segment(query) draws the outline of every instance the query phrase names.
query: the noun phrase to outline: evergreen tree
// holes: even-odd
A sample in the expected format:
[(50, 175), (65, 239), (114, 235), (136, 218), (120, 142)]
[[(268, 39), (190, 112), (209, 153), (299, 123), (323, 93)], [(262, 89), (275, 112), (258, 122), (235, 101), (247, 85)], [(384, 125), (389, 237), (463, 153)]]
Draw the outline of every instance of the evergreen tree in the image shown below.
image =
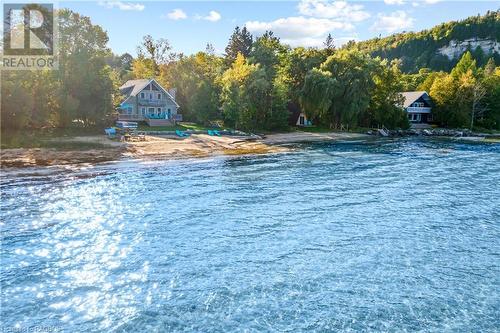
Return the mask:
[(494, 59), (491, 57), (490, 57), (484, 69), (484, 73), (486, 76), (490, 76), (494, 74), (496, 68)]
[(233, 62), (234, 62), (238, 54), (242, 54), (246, 59), (249, 55), (252, 47), (253, 42), (253, 38), (249, 31), (244, 27), (241, 29), (237, 26), (231, 36), (225, 50), (225, 56), (226, 62), (229, 66)]
[(323, 42), (324, 47), (328, 54), (329, 55), (331, 55), (335, 50), (334, 40), (330, 32), (326, 38), (325, 42)]

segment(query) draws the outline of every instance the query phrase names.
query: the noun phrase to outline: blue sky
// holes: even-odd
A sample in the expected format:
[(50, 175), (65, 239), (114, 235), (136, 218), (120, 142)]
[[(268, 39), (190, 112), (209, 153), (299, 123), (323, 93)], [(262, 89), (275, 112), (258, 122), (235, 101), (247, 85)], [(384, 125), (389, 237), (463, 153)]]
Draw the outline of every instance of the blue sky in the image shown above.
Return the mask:
[(222, 53), (235, 26), (246, 26), (255, 36), (263, 33), (266, 29), (271, 30), (285, 42), (293, 46), (320, 46), (330, 32), (338, 45), (351, 39), (362, 40), (403, 31), (417, 31), (431, 27), (442, 22), (461, 19), (500, 8), (500, 1), (387, 0), (373, 1), (339, 1), (317, 0), (285, 1), (171, 1), (142, 2), (129, 1), (59, 2), (59, 8), (67, 8), (90, 17), (93, 23), (101, 25), (108, 33), (112, 50), (118, 54), (128, 52), (135, 56), (137, 46), (144, 35), (149, 34), (156, 38), (165, 38), (169, 40), (175, 52), (190, 54), (205, 49), (207, 42), (212, 43), (218, 53)]

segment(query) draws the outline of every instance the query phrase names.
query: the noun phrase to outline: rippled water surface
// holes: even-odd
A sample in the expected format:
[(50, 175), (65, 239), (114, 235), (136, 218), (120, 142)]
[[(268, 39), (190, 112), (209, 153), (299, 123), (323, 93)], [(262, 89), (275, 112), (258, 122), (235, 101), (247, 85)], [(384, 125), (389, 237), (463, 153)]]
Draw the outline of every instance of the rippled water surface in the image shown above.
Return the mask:
[(298, 146), (293, 153), (251, 157), (223, 157), (211, 159), (145, 162), (127, 161), (72, 170), (31, 169), (4, 171), (1, 180), (1, 273), (1, 329), (52, 328), (67, 332), (103, 331), (134, 332), (181, 331), (211, 332), (228, 331), (448, 331), (485, 332), (500, 328), (500, 145), (466, 144), (447, 141), (409, 139), (401, 140), (340, 142)]

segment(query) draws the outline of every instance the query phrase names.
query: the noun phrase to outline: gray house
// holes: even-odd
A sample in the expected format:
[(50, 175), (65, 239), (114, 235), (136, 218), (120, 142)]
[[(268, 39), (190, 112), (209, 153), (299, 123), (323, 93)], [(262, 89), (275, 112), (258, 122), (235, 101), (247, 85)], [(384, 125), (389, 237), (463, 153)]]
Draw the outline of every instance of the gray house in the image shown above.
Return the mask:
[(119, 88), (121, 93), (126, 97), (118, 108), (119, 116), (119, 120), (132, 121), (145, 121), (151, 126), (166, 126), (175, 124), (175, 122), (182, 120), (182, 115), (178, 113), (179, 106), (175, 100), (176, 89), (165, 90), (155, 79), (140, 79), (136, 80), (129, 80)]
[(424, 91), (413, 91), (411, 92), (402, 92), (401, 94), (404, 99), (402, 106), (407, 113), (409, 121), (413, 124), (427, 124), (433, 121), (432, 114), (432, 101), (429, 95)]

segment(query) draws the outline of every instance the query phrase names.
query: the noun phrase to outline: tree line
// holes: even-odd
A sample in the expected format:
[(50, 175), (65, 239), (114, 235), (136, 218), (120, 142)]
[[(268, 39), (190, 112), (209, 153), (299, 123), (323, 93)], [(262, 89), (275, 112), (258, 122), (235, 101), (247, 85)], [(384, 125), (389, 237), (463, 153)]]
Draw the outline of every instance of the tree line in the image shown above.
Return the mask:
[(471, 52), (466, 52), (451, 71), (434, 71), (424, 67), (414, 74), (403, 73), (401, 59), (387, 60), (350, 45), (336, 50), (331, 34), (325, 41), (323, 48), (292, 48), (284, 44), (270, 31), (254, 38), (246, 28), (235, 27), (222, 56), (216, 54), (211, 43), (202, 51), (190, 56), (175, 52), (167, 39), (145, 36), (139, 46), (135, 58), (128, 54), (116, 55), (107, 47), (108, 37), (105, 31), (86, 17), (68, 10), (61, 10), (59, 14), (60, 26), (60, 68), (55, 71), (20, 71), (4, 72), (2, 76), (2, 128), (31, 128), (105, 125), (111, 122), (121, 99), (118, 89), (126, 80), (136, 78), (154, 78), (167, 88), (177, 87), (177, 100), (185, 120), (206, 124), (222, 123), (226, 126), (244, 130), (280, 130), (288, 128), (289, 104), (298, 105), (316, 125), (332, 128), (374, 127), (407, 128), (409, 124), (405, 113), (401, 107), (401, 91), (427, 90), (435, 102), (434, 112), (436, 121), (442, 126), (459, 127), (479, 126), (500, 129), (500, 69), (491, 58), (482, 66)]
[[(376, 38), (359, 42), (349, 42), (346, 47), (359, 50), (368, 53), (372, 56), (392, 60), (397, 59), (401, 60), (401, 71), (409, 73), (416, 73), (422, 68), (430, 68), (436, 71), (450, 71), (457, 63), (459, 59), (455, 58), (451, 59), (437, 51), (441, 48), (447, 46), (453, 41), (461, 41), (472, 39), (500, 41), (500, 10), (489, 11), (484, 15), (473, 16), (459, 21), (452, 21), (440, 24), (430, 29), (417, 32), (406, 32), (395, 34), (382, 38)], [(471, 52), (477, 62), (478, 66), (484, 66), (488, 61), (492, 56), (496, 64), (500, 64), (500, 54), (487, 55), (481, 47), (468, 47), (467, 51)]]

